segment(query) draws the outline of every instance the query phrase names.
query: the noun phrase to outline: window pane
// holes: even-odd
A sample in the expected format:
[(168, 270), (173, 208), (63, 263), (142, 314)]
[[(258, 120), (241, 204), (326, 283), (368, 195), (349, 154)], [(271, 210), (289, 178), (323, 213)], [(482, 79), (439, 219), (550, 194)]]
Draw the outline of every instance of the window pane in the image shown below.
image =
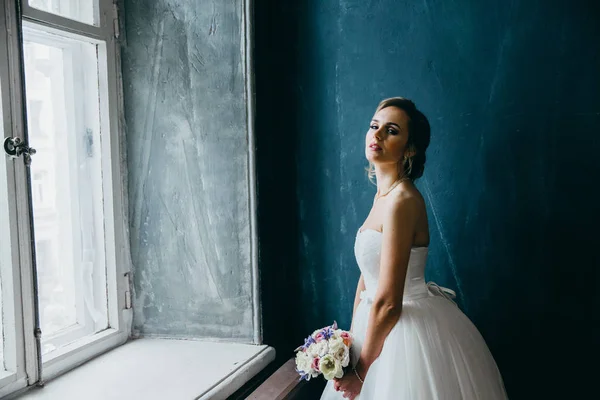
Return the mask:
[(29, 5), (35, 8), (81, 22), (92, 25), (98, 25), (98, 0), (29, 0)]
[(38, 274), (39, 300), (42, 335), (42, 349), (45, 354), (83, 337), (96, 333), (108, 327), (103, 219), (103, 201), (101, 159), (97, 45), (79, 40), (53, 35), (27, 28), (24, 33), (24, 45), (29, 142), (37, 150), (31, 165), (31, 193), (34, 221), (36, 259)]

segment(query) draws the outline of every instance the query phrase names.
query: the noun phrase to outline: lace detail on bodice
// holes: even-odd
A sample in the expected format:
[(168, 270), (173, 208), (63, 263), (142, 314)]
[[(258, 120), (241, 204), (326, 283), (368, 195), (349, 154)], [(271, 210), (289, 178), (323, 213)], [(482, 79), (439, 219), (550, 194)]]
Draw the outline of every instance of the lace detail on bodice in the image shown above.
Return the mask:
[[(369, 229), (357, 232), (354, 249), (356, 259), (359, 267), (363, 275), (366, 289), (361, 296), (366, 299), (372, 299), (377, 289), (378, 283), (380, 266), (382, 233), (378, 231)], [(416, 247), (411, 249), (404, 290), (403, 300), (412, 300), (428, 296), (428, 289), (425, 282), (424, 273), (428, 251), (428, 247)]]

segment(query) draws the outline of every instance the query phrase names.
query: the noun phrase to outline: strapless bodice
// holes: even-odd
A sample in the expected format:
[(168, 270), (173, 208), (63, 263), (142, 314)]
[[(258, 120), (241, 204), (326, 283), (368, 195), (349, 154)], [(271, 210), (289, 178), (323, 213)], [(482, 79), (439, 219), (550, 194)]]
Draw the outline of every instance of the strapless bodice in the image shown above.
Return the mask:
[[(364, 299), (372, 300), (378, 286), (381, 252), (381, 245), (383, 234), (378, 231), (369, 229), (357, 232), (354, 249), (357, 262), (363, 276), (366, 289), (361, 296)], [(410, 256), (405, 283), (403, 300), (411, 300), (428, 297), (428, 289), (425, 280), (424, 274), (428, 251), (428, 247), (412, 247)]]

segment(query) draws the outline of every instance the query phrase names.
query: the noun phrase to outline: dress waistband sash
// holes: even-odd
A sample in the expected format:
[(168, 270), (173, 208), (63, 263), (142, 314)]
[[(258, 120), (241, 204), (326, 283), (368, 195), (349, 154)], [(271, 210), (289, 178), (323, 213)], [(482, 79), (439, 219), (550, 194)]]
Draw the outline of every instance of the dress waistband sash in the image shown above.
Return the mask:
[[(440, 286), (431, 280), (426, 285), (422, 285), (424, 290), (409, 291), (411, 292), (405, 293), (404, 292), (403, 301), (409, 301), (416, 300), (433, 296), (443, 297), (444, 298), (456, 305), (454, 299), (456, 298), (456, 294), (453, 290)], [(368, 304), (373, 303), (374, 295), (375, 295), (374, 291), (364, 290), (360, 292), (360, 300)]]

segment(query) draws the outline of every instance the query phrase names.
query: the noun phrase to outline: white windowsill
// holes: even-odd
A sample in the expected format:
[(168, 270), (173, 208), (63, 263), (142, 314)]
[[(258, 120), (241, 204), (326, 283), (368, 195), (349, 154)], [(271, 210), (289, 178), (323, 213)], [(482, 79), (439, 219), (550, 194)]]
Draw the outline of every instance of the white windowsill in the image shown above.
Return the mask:
[(275, 351), (272, 347), (231, 343), (185, 340), (155, 339), (139, 339), (127, 343), (105, 354), (46, 384), (44, 388), (35, 388), (18, 398), (22, 400), (70, 399), (103, 400), (130, 400), (134, 399), (155, 400), (226, 399), (275, 359)]

